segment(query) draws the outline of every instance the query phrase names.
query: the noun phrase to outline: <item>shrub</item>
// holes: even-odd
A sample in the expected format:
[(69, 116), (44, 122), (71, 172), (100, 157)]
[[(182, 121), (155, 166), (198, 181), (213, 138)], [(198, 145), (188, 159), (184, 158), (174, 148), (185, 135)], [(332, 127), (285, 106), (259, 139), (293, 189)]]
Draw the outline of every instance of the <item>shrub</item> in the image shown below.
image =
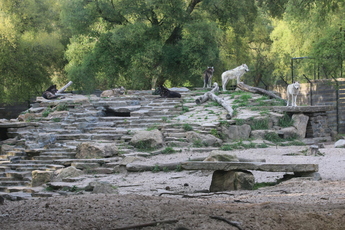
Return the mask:
[(261, 119), (257, 120), (254, 120), (252, 124), (250, 125), (252, 130), (264, 130), (268, 129), (268, 125), (269, 123), (268, 119)]

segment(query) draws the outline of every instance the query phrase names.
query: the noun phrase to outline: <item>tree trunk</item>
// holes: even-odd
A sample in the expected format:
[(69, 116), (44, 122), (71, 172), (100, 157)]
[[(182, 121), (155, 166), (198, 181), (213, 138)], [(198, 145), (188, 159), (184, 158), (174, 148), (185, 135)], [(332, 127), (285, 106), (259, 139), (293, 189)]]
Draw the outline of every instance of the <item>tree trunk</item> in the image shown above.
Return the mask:
[(254, 87), (247, 85), (242, 82), (238, 84), (237, 83), (237, 87), (242, 90), (245, 91), (253, 93), (261, 94), (269, 96), (270, 98), (274, 98), (282, 100), (286, 101), (285, 100), (271, 92), (263, 89), (261, 88)]
[(228, 112), (228, 114), (226, 116), (227, 119), (231, 119), (233, 115), (233, 111), (232, 107), (225, 102), (222, 98), (220, 98), (217, 96), (211, 91), (206, 93), (195, 100), (196, 104), (201, 104), (205, 102), (209, 99), (210, 99), (217, 102), (219, 104), (223, 106)]

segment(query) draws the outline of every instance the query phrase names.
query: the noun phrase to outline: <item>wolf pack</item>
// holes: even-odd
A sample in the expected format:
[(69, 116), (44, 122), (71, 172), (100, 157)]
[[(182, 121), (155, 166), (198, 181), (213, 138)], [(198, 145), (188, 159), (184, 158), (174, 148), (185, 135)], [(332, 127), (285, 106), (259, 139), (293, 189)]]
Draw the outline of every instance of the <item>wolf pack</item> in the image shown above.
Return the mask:
[[(226, 85), (232, 80), (236, 80), (237, 84), (241, 83), (241, 77), (250, 70), (246, 64), (243, 64), (233, 69), (228, 70), (222, 73), (221, 77), (222, 83), (222, 90), (226, 92)], [(287, 86), (287, 106), (297, 107), (297, 98), (300, 92), (300, 83), (296, 81), (291, 84)], [(203, 79), (204, 83), (203, 88), (213, 88), (212, 92), (216, 92), (220, 89), (218, 85), (215, 81), (212, 86), (212, 79), (214, 72), (214, 67), (208, 67), (203, 73)], [(181, 94), (177, 92), (170, 90), (163, 85), (159, 85), (157, 90), (162, 98), (181, 98)], [(60, 90), (57, 90), (56, 85), (51, 85), (47, 90), (43, 92), (42, 96), (46, 99), (55, 99), (59, 97), (57, 94)], [(69, 86), (73, 82), (70, 82), (65, 86), (60, 91), (62, 91)]]

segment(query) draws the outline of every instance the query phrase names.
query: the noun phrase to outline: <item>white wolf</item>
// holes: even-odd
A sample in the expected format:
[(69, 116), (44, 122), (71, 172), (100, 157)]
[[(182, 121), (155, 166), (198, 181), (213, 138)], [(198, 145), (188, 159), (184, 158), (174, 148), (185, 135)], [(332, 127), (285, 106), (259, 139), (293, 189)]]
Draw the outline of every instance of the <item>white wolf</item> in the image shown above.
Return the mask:
[(247, 65), (246, 64), (242, 64), (242, 65), (230, 70), (223, 72), (221, 78), (222, 76), (222, 85), (223, 91), (226, 91), (226, 84), (230, 81), (228, 80), (237, 79), (237, 84), (240, 83), (240, 79), (245, 73), (249, 71), (249, 69)]
[[(297, 97), (299, 93), (300, 89), (300, 83), (296, 81), (296, 82), (293, 83), (287, 86), (287, 106), (291, 105), (292, 106), (297, 106), (296, 103)], [(291, 97), (291, 101), (290, 99)]]

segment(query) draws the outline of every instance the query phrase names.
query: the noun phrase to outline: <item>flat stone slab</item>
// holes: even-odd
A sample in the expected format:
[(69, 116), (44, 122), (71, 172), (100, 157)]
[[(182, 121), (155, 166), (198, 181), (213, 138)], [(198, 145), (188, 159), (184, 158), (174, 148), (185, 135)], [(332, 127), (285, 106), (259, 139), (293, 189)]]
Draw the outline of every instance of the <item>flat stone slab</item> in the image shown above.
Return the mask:
[(333, 106), (329, 106), (325, 105), (323, 106), (298, 106), (294, 107), (290, 106), (272, 106), (273, 111), (279, 111), (288, 112), (299, 113), (297, 112), (304, 113), (309, 113), (322, 112), (334, 110), (336, 108)]
[(181, 167), (186, 170), (221, 170), (225, 171), (236, 170), (254, 170), (258, 171), (277, 172), (296, 172), (300, 173), (307, 172), (318, 172), (318, 164), (291, 164), (269, 163), (245, 162), (196, 162), (188, 161), (186, 162), (182, 162)]

